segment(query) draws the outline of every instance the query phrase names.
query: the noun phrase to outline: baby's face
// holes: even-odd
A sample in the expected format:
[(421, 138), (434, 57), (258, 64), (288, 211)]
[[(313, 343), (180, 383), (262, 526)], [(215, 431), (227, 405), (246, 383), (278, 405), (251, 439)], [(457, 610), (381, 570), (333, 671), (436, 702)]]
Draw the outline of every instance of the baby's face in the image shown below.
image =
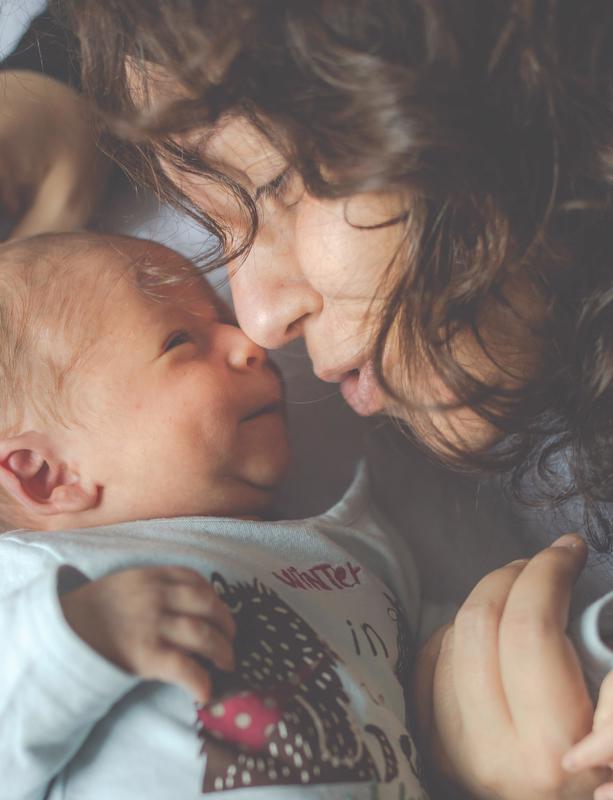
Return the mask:
[[(274, 489), (286, 471), (289, 455), (282, 387), (277, 371), (264, 350), (248, 339), (229, 317), (227, 311), (204, 281), (163, 288), (161, 302), (147, 298), (125, 278), (119, 277), (104, 300), (101, 335), (86, 358), (76, 393), (83, 436), (82, 460), (92, 465), (94, 478), (102, 488), (103, 523), (130, 519), (180, 515), (257, 516), (268, 509)], [(149, 259), (177, 261), (178, 257), (158, 245), (150, 245)], [(103, 259), (119, 258), (115, 251), (110, 250)]]

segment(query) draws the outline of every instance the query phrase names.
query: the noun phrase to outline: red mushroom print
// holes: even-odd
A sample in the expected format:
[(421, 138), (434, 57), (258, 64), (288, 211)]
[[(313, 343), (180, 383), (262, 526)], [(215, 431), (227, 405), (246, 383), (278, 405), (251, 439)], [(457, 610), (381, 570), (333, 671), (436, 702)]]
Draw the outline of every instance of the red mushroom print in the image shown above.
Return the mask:
[(218, 699), (215, 702), (199, 708), (197, 714), (202, 731), (223, 741), (235, 744), (240, 748), (256, 753), (264, 751), (270, 736), (282, 718), (282, 713), (275, 698), (270, 694), (260, 694), (254, 691), (245, 690), (233, 695)]

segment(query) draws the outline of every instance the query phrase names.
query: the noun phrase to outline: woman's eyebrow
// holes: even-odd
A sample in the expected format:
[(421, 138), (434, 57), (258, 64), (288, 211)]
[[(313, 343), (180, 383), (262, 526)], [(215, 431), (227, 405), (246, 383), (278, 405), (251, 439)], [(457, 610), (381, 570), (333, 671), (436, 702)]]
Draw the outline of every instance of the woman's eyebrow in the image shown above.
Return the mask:
[(171, 158), (178, 159), (180, 163), (179, 167), (188, 166), (187, 172), (198, 175), (200, 174), (208, 175), (213, 177), (217, 174), (228, 178), (242, 186), (253, 185), (253, 182), (245, 171), (218, 159), (212, 158), (207, 158), (196, 146), (192, 145), (185, 147), (177, 145), (175, 150), (173, 147)]
[[(224, 127), (199, 131), (181, 146), (188, 158), (201, 165), (208, 165), (221, 172), (230, 173), (234, 176), (250, 180), (245, 170), (230, 163), (215, 152), (218, 144), (224, 151), (233, 153), (238, 162), (243, 160), (240, 151), (235, 149), (223, 138)], [(247, 164), (246, 169), (250, 168), (253, 164)]]
[[(250, 184), (255, 188), (256, 184), (251, 176), (254, 171), (261, 169), (263, 164), (266, 172), (271, 172), (275, 174), (287, 166), (287, 159), (276, 148), (268, 149), (263, 142), (257, 148), (254, 143), (250, 148), (243, 149), (238, 142), (228, 141), (224, 136), (225, 131), (223, 127), (200, 131), (185, 144), (185, 152), (195, 164), (205, 164), (225, 174), (244, 185)], [(218, 146), (222, 148), (222, 153), (215, 152)], [(227, 159), (228, 153), (232, 159)]]

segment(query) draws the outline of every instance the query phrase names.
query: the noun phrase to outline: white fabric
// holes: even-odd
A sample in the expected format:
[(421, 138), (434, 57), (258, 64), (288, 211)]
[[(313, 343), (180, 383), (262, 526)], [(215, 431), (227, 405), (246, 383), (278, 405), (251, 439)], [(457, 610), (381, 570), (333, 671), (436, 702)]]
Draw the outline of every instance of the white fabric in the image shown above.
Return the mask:
[(613, 668), (613, 592), (609, 592), (586, 608), (572, 625), (570, 631), (571, 637), (580, 656), (585, 674), (594, 702), (597, 701), (599, 689), (602, 681)]
[[(210, 762), (207, 780), (221, 780), (225, 797), (256, 798), (426, 798), (417, 776), (415, 749), (406, 731), (403, 689), (394, 672), (408, 666), (419, 626), (419, 594), (413, 560), (397, 537), (385, 533), (376, 512), (371, 514), (361, 479), (338, 505), (322, 516), (296, 522), (263, 522), (210, 518), (163, 519), (61, 533), (16, 532), (0, 537), (0, 638), (3, 654), (0, 666), (0, 799), (5, 800), (125, 800), (200, 797), (205, 763), (195, 725), (193, 700), (178, 687), (137, 680), (107, 662), (75, 636), (63, 619), (57, 593), (119, 569), (155, 564), (177, 564), (192, 567), (222, 587), (222, 596), (238, 613), (237, 655), (250, 630), (258, 643), (272, 636), (274, 670), (301, 670), (308, 664), (307, 648), (290, 629), (266, 633), (273, 612), (286, 615), (316, 651), (336, 654), (314, 676), (301, 678), (306, 685), (298, 707), (311, 709), (287, 736), (297, 746), (296, 732), (309, 741), (309, 725), (320, 732), (308, 744), (316, 755), (303, 766), (310, 779), (317, 769), (334, 767), (336, 757), (350, 763), (352, 779), (300, 786), (263, 786), (235, 791), (236, 772), (213, 764), (210, 736), (207, 745)], [(356, 777), (358, 768), (374, 773), (367, 779)], [(313, 683), (328, 681), (322, 694)]]
[(27, 28), (34, 16), (43, 11), (46, 5), (45, 0), (3, 0), (0, 4), (0, 60), (9, 55)]

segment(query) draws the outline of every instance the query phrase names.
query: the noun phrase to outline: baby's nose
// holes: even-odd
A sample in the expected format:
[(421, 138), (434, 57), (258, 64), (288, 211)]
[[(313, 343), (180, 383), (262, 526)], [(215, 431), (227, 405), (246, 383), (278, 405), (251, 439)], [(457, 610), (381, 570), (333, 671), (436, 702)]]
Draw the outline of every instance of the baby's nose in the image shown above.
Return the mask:
[(239, 328), (229, 324), (227, 334), (229, 338), (228, 355), (228, 363), (232, 368), (241, 370), (254, 368), (263, 366), (267, 362), (268, 358), (267, 351), (254, 342)]

